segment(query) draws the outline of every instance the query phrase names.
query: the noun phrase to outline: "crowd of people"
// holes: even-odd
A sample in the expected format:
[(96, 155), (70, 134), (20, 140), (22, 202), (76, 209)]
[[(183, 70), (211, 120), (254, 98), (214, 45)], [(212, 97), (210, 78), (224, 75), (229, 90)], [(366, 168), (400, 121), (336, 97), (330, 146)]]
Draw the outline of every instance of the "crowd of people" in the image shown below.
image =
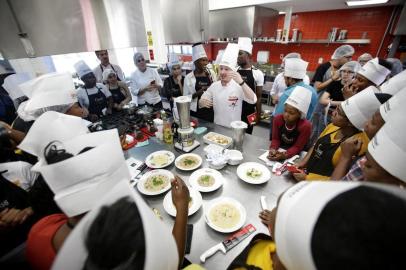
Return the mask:
[[(209, 65), (209, 60), (202, 44), (192, 46), (194, 71), (182, 76), (182, 63), (176, 55), (171, 55), (168, 62), (170, 76), (163, 81), (155, 69), (148, 67), (144, 55), (138, 52), (133, 58), (136, 69), (131, 75), (128, 84), (120, 66), (110, 63), (107, 50), (96, 51), (100, 64), (93, 70), (83, 61), (76, 62), (75, 69), (83, 85), (76, 90), (71, 73), (52, 73), (33, 78), (25, 74), (4, 69), (2, 94), (8, 97), (10, 103), (4, 103), (0, 131), (0, 267), (4, 269), (204, 269), (185, 260), (186, 229), (188, 218), (189, 190), (184, 181), (178, 176), (171, 180), (171, 193), (176, 212), (173, 228), (169, 230), (154, 214), (137, 191), (129, 183), (130, 177), (117, 129), (89, 133), (88, 124), (106, 115), (120, 111), (136, 97), (137, 106), (148, 105), (158, 109), (163, 107), (162, 98), (166, 98), (172, 110), (176, 109), (174, 98), (185, 95), (191, 98), (191, 115), (229, 128), (231, 121), (240, 120), (248, 123), (247, 133), (251, 134), (261, 112), (260, 99), (265, 76), (253, 65), (251, 39), (241, 37), (237, 44), (228, 44), (218, 63), (218, 75)], [(271, 93), (275, 106), (271, 122), (268, 160), (280, 162), (307, 151), (296, 164), (296, 172), (292, 174), (292, 181), (298, 182), (279, 197), (276, 208), (260, 212), (258, 217), (269, 229), (269, 234), (257, 234), (241, 254), (233, 260), (228, 269), (401, 269), (406, 266), (402, 258), (406, 221), (406, 171), (403, 167), (406, 162), (405, 120), (406, 110), (406, 72), (399, 67), (399, 60), (374, 58), (368, 53), (362, 54), (357, 61), (352, 59), (355, 51), (351, 45), (342, 45), (333, 52), (331, 60), (319, 66), (311, 80), (307, 74), (308, 63), (297, 52), (288, 53), (282, 61), (283, 70), (275, 79)]]

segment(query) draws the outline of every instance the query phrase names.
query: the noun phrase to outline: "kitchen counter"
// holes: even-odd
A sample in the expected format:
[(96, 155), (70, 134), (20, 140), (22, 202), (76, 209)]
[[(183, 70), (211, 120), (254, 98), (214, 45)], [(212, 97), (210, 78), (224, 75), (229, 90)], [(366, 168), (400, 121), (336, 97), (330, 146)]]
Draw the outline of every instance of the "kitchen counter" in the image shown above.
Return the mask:
[[(194, 224), (193, 235), (190, 254), (186, 255), (186, 258), (193, 263), (200, 264), (206, 269), (214, 270), (219, 269), (225, 269), (232, 261), (249, 243), (252, 237), (258, 233), (268, 233), (267, 227), (261, 223), (258, 214), (261, 210), (260, 199), (260, 195), (265, 195), (268, 204), (268, 208), (272, 209), (276, 204), (278, 196), (288, 188), (294, 184), (294, 181), (290, 180), (285, 176), (280, 176), (272, 175), (271, 180), (263, 184), (257, 185), (249, 184), (239, 179), (236, 173), (237, 166), (228, 165), (220, 171), (225, 179), (223, 186), (219, 189), (213, 192), (207, 193), (201, 193), (203, 198), (203, 206), (193, 215), (189, 217), (188, 224)], [(251, 223), (256, 227), (257, 231), (244, 240), (225, 255), (219, 251), (214, 255), (206, 260), (206, 263), (202, 264), (199, 259), (201, 254), (208, 249), (222, 241), (231, 234), (226, 234), (215, 231), (206, 224), (204, 216), (204, 209), (209, 201), (220, 197), (231, 197), (238, 200), (245, 208), (247, 212), (247, 217), (245, 225)], [(244, 162), (251, 161), (263, 163), (258, 157), (265, 152), (259, 149), (268, 149), (269, 143), (268, 138), (261, 138), (246, 134), (244, 140), (243, 148)], [(154, 137), (149, 139), (149, 145), (144, 147), (129, 149), (126, 154), (140, 160), (144, 160), (150, 154), (159, 150), (168, 150), (173, 152), (176, 157), (181, 154), (174, 149), (173, 145), (168, 145)], [(172, 228), (175, 219), (165, 212), (163, 205), (164, 194), (156, 196), (144, 196), (148, 204), (153, 208), (157, 208), (163, 217), (163, 221), (168, 227)], [(232, 137), (232, 130), (210, 123), (201, 123), (201, 126), (208, 127), (208, 132), (212, 131)], [(191, 153), (199, 154), (204, 159), (201, 168), (208, 167), (203, 149), (207, 144), (204, 143), (202, 137), (207, 133), (200, 135), (196, 135), (196, 139), (202, 144)], [(188, 184), (188, 179), (192, 172), (187, 172), (177, 169), (173, 163), (169, 167), (165, 168), (178, 175)]]

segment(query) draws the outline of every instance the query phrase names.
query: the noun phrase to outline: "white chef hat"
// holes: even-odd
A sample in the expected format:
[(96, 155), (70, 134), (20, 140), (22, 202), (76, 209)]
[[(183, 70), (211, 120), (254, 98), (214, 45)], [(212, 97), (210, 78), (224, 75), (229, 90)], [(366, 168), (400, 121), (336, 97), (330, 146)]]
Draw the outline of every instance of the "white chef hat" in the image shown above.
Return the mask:
[(383, 104), (380, 107), (380, 112), (381, 116), (385, 122), (387, 122), (391, 116), (394, 111), (399, 112), (403, 111), (403, 115), (406, 115), (406, 105), (405, 107), (406, 101), (406, 85), (402, 90), (398, 92), (391, 98)]
[[(275, 240), (278, 256), (286, 269), (293, 270), (305, 269), (310, 270), (321, 268), (329, 270), (328, 266), (321, 267), (323, 260), (330, 264), (337, 262), (344, 265), (349, 263), (342, 257), (349, 256), (361, 256), (360, 262), (363, 266), (368, 265), (368, 252), (358, 254), (354, 251), (364, 244), (367, 239), (371, 241), (378, 239), (373, 245), (380, 246), (382, 251), (389, 248), (382, 243), (382, 238), (376, 238), (376, 233), (387, 233), (394, 229), (401, 227), (402, 223), (391, 226), (367, 226), (363, 228), (359, 224), (359, 230), (353, 229), (357, 224), (376, 223), (382, 224), (386, 222), (384, 218), (380, 217), (376, 221), (376, 213), (388, 212), (388, 207), (393, 206), (392, 201), (387, 199), (394, 199), (398, 203), (396, 209), (388, 214), (386, 218), (392, 221), (399, 219), (399, 213), (405, 212), (405, 192), (396, 187), (379, 184), (353, 182), (323, 181), (315, 181), (311, 182), (301, 182), (288, 189), (282, 196), (278, 204), (275, 227)], [(325, 244), (320, 246), (320, 237), (326, 237), (331, 234), (333, 244), (322, 238)], [(330, 215), (335, 216), (340, 215), (333, 221), (326, 221)], [(379, 261), (387, 264), (387, 257)], [(396, 233), (387, 237), (394, 238)], [(328, 251), (324, 248), (329, 244)], [(396, 234), (396, 238), (403, 239)], [(352, 203), (355, 207), (349, 207)], [(336, 244), (340, 250), (336, 248), (334, 244)], [(334, 242), (336, 238), (338, 243)], [(398, 258), (397, 262), (402, 259)]]
[(252, 54), (252, 50), (253, 46), (252, 43), (251, 38), (247, 37), (240, 37), (238, 38), (238, 42), (239, 50), (245, 51), (251, 55)]
[[(144, 200), (127, 182), (121, 181), (106, 195), (96, 207), (83, 218), (71, 233), (58, 253), (52, 268), (53, 270), (66, 269), (82, 269), (86, 262), (88, 255), (88, 251), (85, 245), (86, 238), (89, 228), (99, 213), (102, 207), (111, 205), (120, 199), (127, 197), (134, 201), (137, 207), (141, 217), (144, 234), (145, 244), (145, 260), (143, 269), (147, 270), (164, 269), (178, 269), (178, 256), (176, 243), (169, 228), (161, 221), (156, 217)], [(101, 245), (103, 245), (103, 239), (100, 239)]]
[(235, 71), (236, 71), (237, 65), (237, 60), (238, 56), (239, 48), (238, 44), (233, 43), (229, 43), (226, 48), (221, 60), (220, 65), (226, 66)]
[(381, 103), (376, 96), (374, 92), (374, 87), (370, 86), (348, 99), (342, 102), (341, 105), (344, 112), (351, 123), (359, 130), (363, 130), (365, 124), (372, 116), (379, 107), (380, 107)]
[(385, 80), (390, 73), (392, 71), (383, 66), (379, 64), (379, 62), (378, 58), (374, 58), (366, 63), (357, 73), (363, 76), (373, 83), (377, 86), (381, 85)]
[(380, 86), (380, 88), (383, 93), (387, 93), (393, 95), (394, 95), (399, 91), (406, 86), (406, 69), (395, 76), (391, 78), (386, 82)]
[(221, 50), (219, 50), (215, 61), (213, 62), (216, 64), (220, 64), (221, 60), (225, 50), (223, 49)]
[(10, 75), (4, 79), (4, 82), (2, 86), (8, 93), (11, 98), (11, 99), (15, 100), (23, 96), (25, 96), (21, 89), (19, 85), (32, 79), (33, 78), (29, 73), (23, 72), (22, 73), (18, 73)]
[(85, 62), (86, 61), (81, 60), (74, 64), (74, 67), (79, 77), (80, 78), (81, 78), (86, 75), (93, 72), (90, 68)]
[[(91, 210), (100, 199), (104, 195), (120, 181), (130, 179), (129, 174), (121, 147), (117, 129), (97, 132), (77, 136), (69, 140), (61, 142), (67, 152), (75, 155), (75, 156), (53, 164), (41, 164), (37, 163), (31, 170), (40, 172), (44, 179), (55, 194), (54, 200), (67, 216), (72, 217), (85, 213)], [(94, 148), (80, 154), (78, 153), (86, 147), (92, 147)]]
[(306, 118), (307, 113), (311, 102), (312, 92), (307, 89), (301, 86), (296, 86), (288, 98), (286, 102), (286, 104), (288, 104), (297, 109), (301, 112), (301, 118)]
[(306, 71), (308, 64), (309, 63), (299, 58), (287, 58), (286, 60), (285, 58), (284, 71), (284, 76), (286, 77), (290, 77), (296, 79), (304, 79), (306, 75)]
[(171, 53), (170, 52), (169, 57), (168, 67), (171, 71), (174, 66), (178, 65), (182, 66), (183, 63), (184, 62), (180, 61), (179, 56), (175, 53)]
[(111, 74), (115, 74), (117, 75), (115, 71), (112, 69), (106, 68), (108, 69), (104, 69), (102, 76), (103, 81), (107, 81), (109, 75)]
[(403, 181), (406, 182), (406, 171), (404, 167), (406, 163), (406, 141), (404, 136), (406, 132), (406, 126), (404, 123), (404, 114), (400, 113), (392, 113), (389, 119), (368, 144), (368, 153), (374, 158), (376, 162), (390, 174)]
[(192, 47), (192, 61), (194, 62), (202, 58), (207, 58), (207, 55), (203, 46), (203, 44), (199, 43), (198, 44), (194, 44)]
[(44, 158), (44, 149), (51, 141), (65, 141), (74, 137), (88, 133), (90, 133), (83, 119), (79, 117), (64, 114), (52, 111), (48, 111), (41, 115), (34, 123), (18, 147), (24, 151), (39, 158), (39, 162), (43, 162)]
[(78, 101), (72, 77), (70, 73), (49, 73), (36, 78), (21, 84), (19, 86), (24, 95), (28, 97), (29, 99), (21, 104), (18, 109), (18, 113), (21, 118), (26, 121), (36, 120), (43, 112), (51, 110), (65, 113), (72, 105)]

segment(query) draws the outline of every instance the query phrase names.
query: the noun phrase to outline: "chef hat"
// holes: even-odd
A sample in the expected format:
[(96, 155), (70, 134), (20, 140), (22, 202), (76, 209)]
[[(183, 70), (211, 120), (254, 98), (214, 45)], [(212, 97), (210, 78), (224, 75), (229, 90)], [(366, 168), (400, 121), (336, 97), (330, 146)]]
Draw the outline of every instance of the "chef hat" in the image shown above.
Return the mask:
[(221, 60), (220, 65), (226, 66), (235, 71), (236, 71), (237, 65), (237, 60), (239, 51), (239, 47), (238, 44), (233, 43), (229, 43), (226, 48)]
[(340, 69), (339, 69), (340, 71), (344, 70), (348, 70), (354, 72), (354, 73), (358, 72), (361, 67), (361, 65), (356, 61), (349, 61), (342, 65)]
[(115, 74), (117, 75), (115, 71), (111, 69), (108, 68), (104, 70), (102, 76), (103, 81), (107, 81), (109, 75), (111, 74)]
[(406, 126), (404, 123), (404, 114), (400, 113), (391, 113), (389, 118), (381, 129), (377, 133), (368, 145), (368, 151), (378, 164), (389, 173), (402, 181), (406, 182), (406, 171), (404, 167), (406, 163), (406, 141), (404, 137), (406, 130)]
[(86, 75), (93, 72), (90, 68), (85, 62), (86, 61), (81, 60), (73, 65), (79, 77), (80, 78), (81, 78)]
[(380, 107), (380, 112), (381, 116), (385, 122), (387, 122), (394, 111), (395, 112), (404, 112), (401, 114), (406, 115), (406, 106), (405, 108), (406, 100), (406, 85), (402, 90), (397, 93), (391, 98), (383, 104)]
[(406, 86), (406, 69), (395, 76), (391, 78), (386, 82), (380, 86), (380, 88), (383, 93), (387, 93), (393, 95), (394, 95), (399, 91)]
[(52, 110), (64, 113), (75, 103), (78, 101), (72, 77), (70, 73), (49, 73), (36, 78), (21, 84), (19, 86), (24, 95), (30, 99), (21, 104), (18, 109), (18, 113), (21, 118), (26, 121), (34, 120), (46, 111)]
[(349, 120), (357, 129), (362, 130), (365, 124), (372, 116), (379, 107), (381, 103), (376, 96), (374, 92), (374, 87), (370, 86), (348, 99), (342, 102), (341, 105), (344, 112)]
[(342, 45), (336, 49), (333, 54), (331, 58), (331, 59), (336, 60), (342, 58), (342, 57), (351, 56), (353, 55), (355, 51), (353, 47), (350, 45)]
[(251, 38), (247, 37), (240, 37), (238, 38), (238, 42), (239, 50), (245, 51), (251, 55), (252, 54), (252, 50), (253, 46), (252, 43)]
[[(85, 134), (77, 136), (69, 140), (61, 142), (65, 148), (66, 152), (74, 154), (75, 156), (59, 162), (51, 164), (36, 164), (31, 170), (40, 172), (44, 179), (55, 194), (54, 200), (67, 216), (72, 217), (85, 213), (91, 210), (99, 199), (110, 190), (116, 184), (120, 181), (129, 179), (129, 174), (121, 147), (117, 129)], [(79, 154), (85, 147), (94, 147), (85, 152)]]
[(301, 118), (305, 118), (307, 114), (311, 102), (312, 92), (307, 89), (301, 86), (296, 86), (288, 98), (286, 102), (286, 104), (288, 104), (297, 109), (301, 112)]
[(179, 56), (175, 53), (171, 53), (169, 54), (169, 58), (168, 67), (170, 71), (171, 71), (173, 67), (177, 65), (182, 66), (183, 62), (181, 60), (180, 62)]
[[(387, 257), (394, 256), (391, 252), (381, 252), (388, 249), (399, 249), (396, 245), (392, 248), (384, 244), (388, 241), (399, 242), (403, 241), (404, 234), (400, 235), (396, 230), (405, 225), (404, 213), (406, 205), (404, 191), (394, 187), (380, 184), (349, 182), (333, 182), (301, 182), (288, 189), (282, 196), (278, 204), (275, 227), (275, 240), (278, 256), (286, 269), (294, 270), (303, 269), (309, 270), (318, 269), (331, 269), (325, 263), (334, 265), (336, 263), (348, 266), (349, 259), (354, 258), (351, 262), (355, 264), (358, 260), (363, 267), (352, 266), (356, 269), (367, 269), (364, 265), (375, 264), (368, 259), (371, 254), (368, 249), (380, 248), (373, 253), (381, 253), (379, 263), (389, 263)], [(373, 247), (365, 246), (365, 252), (355, 252), (368, 241)], [(382, 215), (377, 217), (377, 213), (386, 213), (385, 219)], [(365, 224), (375, 224), (372, 226), (362, 226)], [(403, 259), (396, 258), (397, 262)], [(382, 237), (376, 236), (383, 233)], [(396, 219), (400, 219), (397, 224)]]
[(221, 60), (225, 50), (223, 49), (221, 50), (219, 50), (215, 61), (213, 62), (216, 64), (220, 64)]
[(296, 79), (303, 79), (306, 75), (306, 71), (308, 64), (309, 63), (299, 58), (289, 58), (285, 60), (284, 69), (284, 76), (286, 77), (290, 77)]
[(389, 75), (391, 71), (385, 67), (379, 64), (379, 62), (378, 58), (374, 58), (366, 63), (358, 72), (358, 73), (366, 78), (377, 86), (381, 85), (385, 80), (388, 75)]
[(64, 141), (83, 134), (89, 133), (89, 131), (84, 120), (79, 117), (64, 114), (52, 111), (48, 111), (41, 115), (34, 123), (18, 147), (28, 153), (37, 157), (41, 163), (44, 159), (44, 149), (51, 141)]
[(194, 62), (202, 58), (207, 58), (207, 55), (203, 46), (203, 44), (199, 43), (192, 45), (192, 61)]
[[(121, 181), (108, 193), (96, 207), (83, 218), (71, 233), (58, 253), (52, 268), (53, 270), (66, 269), (83, 269), (88, 256), (88, 251), (85, 245), (86, 238), (89, 228), (99, 213), (102, 207), (111, 205), (120, 199), (126, 197), (131, 199), (137, 207), (141, 217), (145, 241), (145, 260), (143, 269), (147, 270), (160, 269), (178, 269), (178, 256), (176, 243), (169, 228), (156, 217), (144, 200), (127, 182)], [(99, 239), (102, 246), (103, 244), (103, 239)]]
[(28, 73), (24, 72), (22, 73), (18, 73), (7, 76), (4, 80), (4, 82), (2, 86), (8, 93), (10, 95), (11, 99), (15, 100), (23, 96), (25, 96), (21, 89), (19, 85), (32, 79), (32, 76)]
[(301, 57), (300, 53), (294, 52), (290, 53), (289, 53), (283, 57), (281, 65), (281, 68), (284, 68), (285, 62), (286, 59), (293, 58), (297, 58), (301, 59)]

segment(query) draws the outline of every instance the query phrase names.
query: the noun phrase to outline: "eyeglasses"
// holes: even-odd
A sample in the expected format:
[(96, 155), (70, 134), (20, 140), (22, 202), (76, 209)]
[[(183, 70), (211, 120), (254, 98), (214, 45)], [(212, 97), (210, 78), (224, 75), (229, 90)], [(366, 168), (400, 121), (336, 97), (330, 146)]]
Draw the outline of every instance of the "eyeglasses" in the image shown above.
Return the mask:
[(144, 59), (139, 59), (138, 58), (137, 63), (144, 62), (146, 60)]
[(174, 67), (171, 69), (176, 70), (182, 69), (179, 67)]

